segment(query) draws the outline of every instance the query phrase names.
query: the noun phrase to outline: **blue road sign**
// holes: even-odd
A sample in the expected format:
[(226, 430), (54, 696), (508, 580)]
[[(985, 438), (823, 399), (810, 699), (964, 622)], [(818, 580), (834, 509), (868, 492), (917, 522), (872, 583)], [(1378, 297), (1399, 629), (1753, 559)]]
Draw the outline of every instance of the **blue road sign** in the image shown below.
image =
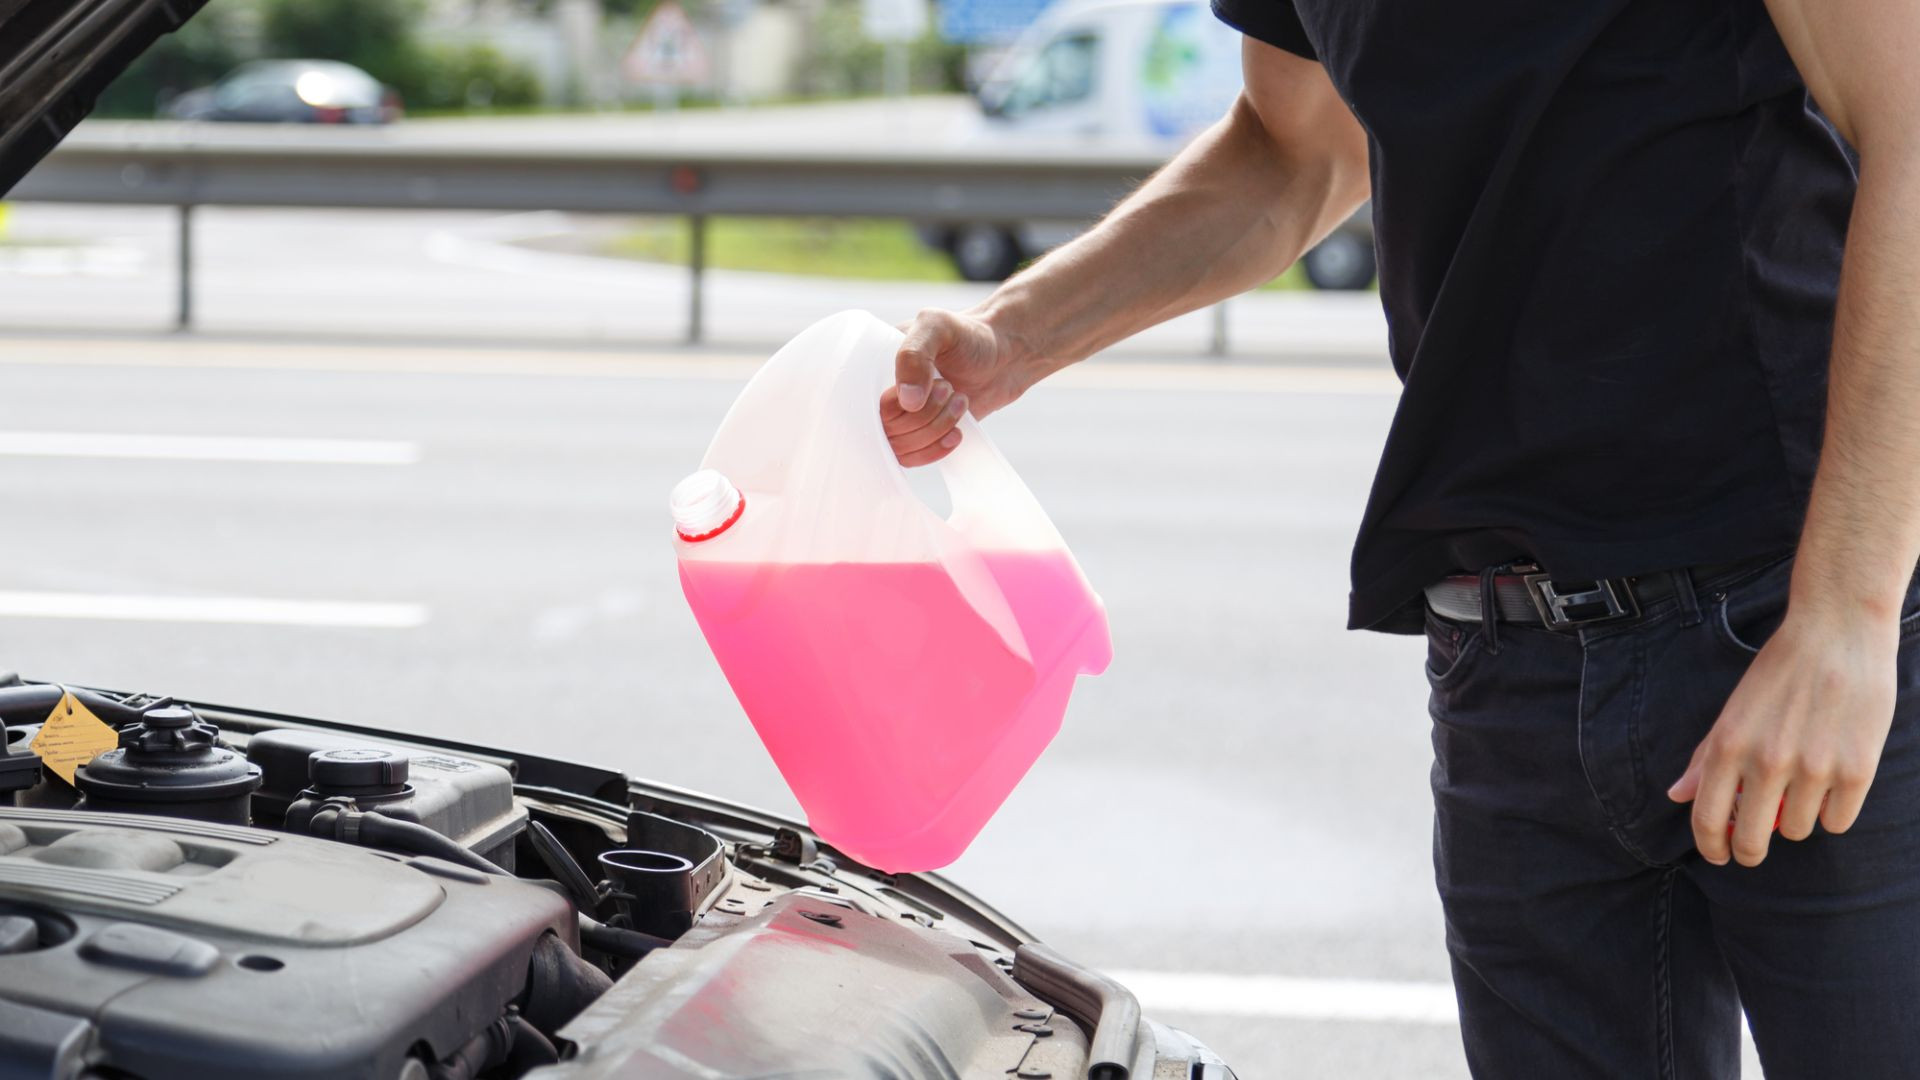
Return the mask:
[(1007, 42), (1033, 22), (1048, 4), (1050, 0), (938, 0), (940, 36), (949, 41), (967, 44), (993, 44)]

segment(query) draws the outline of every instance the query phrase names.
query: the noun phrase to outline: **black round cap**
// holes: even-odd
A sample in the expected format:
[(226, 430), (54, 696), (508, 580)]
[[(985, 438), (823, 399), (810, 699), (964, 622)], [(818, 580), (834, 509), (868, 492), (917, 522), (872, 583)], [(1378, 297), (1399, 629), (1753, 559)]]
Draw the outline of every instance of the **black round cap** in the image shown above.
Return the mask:
[(316, 751), (309, 756), (309, 781), (315, 788), (396, 788), (406, 783), (409, 776), (409, 758), (394, 751), (369, 746)]
[(190, 709), (178, 706), (172, 706), (151, 710), (141, 714), (140, 718), (149, 728), (160, 729), (175, 729), (186, 728), (194, 725), (198, 718)]

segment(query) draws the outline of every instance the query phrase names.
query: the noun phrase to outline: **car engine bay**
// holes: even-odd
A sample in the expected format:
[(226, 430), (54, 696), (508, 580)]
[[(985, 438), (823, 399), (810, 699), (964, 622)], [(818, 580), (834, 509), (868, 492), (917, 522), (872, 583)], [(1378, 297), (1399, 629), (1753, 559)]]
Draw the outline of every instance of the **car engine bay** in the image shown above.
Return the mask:
[[(177, 1080), (272, 1077), (438, 1080), (668, 1076), (1045, 1077), (1227, 1077), (1217, 1058), (1177, 1030), (1142, 1020), (1125, 990), (1051, 953), (983, 904), (932, 875), (887, 875), (847, 862), (801, 829), (712, 800), (577, 764), (337, 724), (0, 677), (0, 996), (0, 1079)], [(71, 787), (31, 753), (43, 721), (71, 701), (114, 729), (116, 744), (75, 769)]]

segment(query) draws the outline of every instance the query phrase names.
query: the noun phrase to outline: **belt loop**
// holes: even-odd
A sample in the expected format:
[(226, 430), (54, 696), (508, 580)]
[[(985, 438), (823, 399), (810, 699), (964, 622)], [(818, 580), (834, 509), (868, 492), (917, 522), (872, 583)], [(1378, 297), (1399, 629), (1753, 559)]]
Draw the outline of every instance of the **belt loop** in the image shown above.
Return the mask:
[(1670, 571), (1675, 591), (1683, 617), (1682, 626), (1693, 627), (1700, 624), (1703, 618), (1692, 578), (1692, 570), (1684, 568)]
[(1488, 655), (1497, 655), (1499, 651), (1499, 639), (1498, 634), (1499, 610), (1495, 585), (1495, 578), (1500, 568), (1496, 566), (1486, 566), (1480, 571), (1479, 578), (1482, 633)]

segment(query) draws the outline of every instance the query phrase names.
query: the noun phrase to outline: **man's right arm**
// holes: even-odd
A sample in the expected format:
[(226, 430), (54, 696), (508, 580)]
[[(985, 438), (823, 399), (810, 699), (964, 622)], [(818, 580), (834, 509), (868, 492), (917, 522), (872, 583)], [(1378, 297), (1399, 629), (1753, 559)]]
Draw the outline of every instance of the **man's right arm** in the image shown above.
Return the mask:
[(959, 441), (954, 425), (964, 411), (982, 417), (1014, 400), (1041, 378), (1152, 325), (1236, 295), (1275, 277), (1349, 216), (1368, 194), (1366, 141), (1361, 128), (1319, 64), (1249, 38), (1242, 49), (1246, 88), (1231, 110), (1089, 231), (1011, 279), (980, 305), (966, 312), (923, 310), (910, 326), (896, 361), (898, 385), (881, 398), (883, 420), (897, 455), (910, 466), (940, 459)]

